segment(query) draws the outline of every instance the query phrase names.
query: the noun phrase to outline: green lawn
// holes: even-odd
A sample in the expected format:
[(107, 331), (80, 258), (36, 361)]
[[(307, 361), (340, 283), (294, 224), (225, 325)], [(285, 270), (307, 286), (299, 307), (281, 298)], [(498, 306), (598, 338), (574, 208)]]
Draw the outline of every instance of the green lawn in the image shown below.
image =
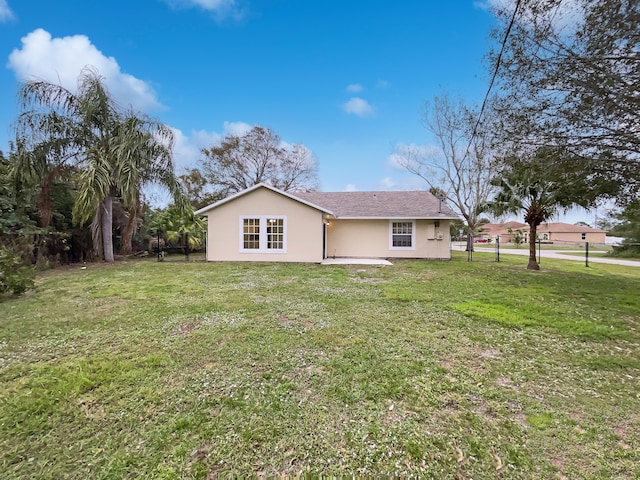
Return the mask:
[(216, 478), (258, 476), (390, 476), (433, 478), (639, 478), (640, 471), (640, 269), (595, 264), (589, 269), (575, 262), (544, 260), (542, 272), (525, 271), (525, 258), (509, 257), (499, 264), (491, 262), (492, 254), (474, 254), (474, 263), (465, 262), (465, 252), (455, 252), (452, 262), (399, 261), (393, 267), (157, 262), (153, 259), (57, 269), (39, 275), (36, 290), (22, 297), (0, 300), (0, 477), (6, 479), (163, 478)]

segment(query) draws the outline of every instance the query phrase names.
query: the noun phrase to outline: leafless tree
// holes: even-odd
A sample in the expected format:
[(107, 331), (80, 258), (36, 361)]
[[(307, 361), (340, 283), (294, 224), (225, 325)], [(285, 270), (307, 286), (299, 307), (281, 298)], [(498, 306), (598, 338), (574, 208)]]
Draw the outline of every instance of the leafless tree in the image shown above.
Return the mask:
[(317, 170), (316, 161), (310, 150), (303, 145), (288, 145), (282, 142), (279, 136), (270, 129), (259, 126), (255, 126), (243, 135), (228, 135), (217, 145), (202, 150), (201, 167), (206, 178), (211, 185), (226, 196), (246, 189), (263, 182), (285, 191), (309, 191), (317, 188)]
[(478, 113), (468, 107), (460, 100), (452, 100), (445, 94), (434, 98), (433, 102), (426, 102), (425, 107), (424, 122), (427, 129), (434, 137), (436, 145), (432, 147), (418, 146), (414, 145), (397, 147), (394, 155), (396, 163), (424, 180), (432, 190), (441, 192), (464, 219), (470, 243), (473, 235), (479, 224), (479, 207), (487, 202), (495, 188), (491, 183), (497, 171), (498, 163), (495, 159), (487, 120), (478, 122)]

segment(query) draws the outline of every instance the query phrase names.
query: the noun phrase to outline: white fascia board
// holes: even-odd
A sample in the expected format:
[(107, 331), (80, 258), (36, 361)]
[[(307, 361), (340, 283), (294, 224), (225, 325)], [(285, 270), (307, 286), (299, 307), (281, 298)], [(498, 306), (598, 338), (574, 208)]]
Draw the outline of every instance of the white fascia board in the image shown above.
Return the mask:
[(332, 211), (297, 197), (290, 193), (278, 189), (264, 183), (260, 183), (240, 192), (234, 194), (210, 205), (202, 208), (194, 212), (195, 215), (203, 215), (209, 211), (257, 189), (263, 187), (303, 204), (327, 214), (333, 215)]
[(337, 220), (456, 220), (460, 218), (456, 216), (427, 216), (429, 217), (421, 216), (408, 216), (404, 217), (400, 216), (340, 216), (334, 218)]

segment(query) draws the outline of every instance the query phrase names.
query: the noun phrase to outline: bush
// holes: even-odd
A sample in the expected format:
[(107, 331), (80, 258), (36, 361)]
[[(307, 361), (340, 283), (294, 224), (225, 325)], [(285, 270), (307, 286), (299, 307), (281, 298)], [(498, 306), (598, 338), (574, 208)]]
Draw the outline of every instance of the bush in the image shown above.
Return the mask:
[(13, 251), (5, 247), (0, 246), (0, 295), (9, 292), (18, 295), (33, 287), (34, 283), (34, 269), (24, 264), (19, 256)]
[(623, 242), (621, 245), (617, 245), (613, 246), (609, 256), (627, 258), (636, 258), (640, 257), (640, 244), (635, 243), (627, 244)]

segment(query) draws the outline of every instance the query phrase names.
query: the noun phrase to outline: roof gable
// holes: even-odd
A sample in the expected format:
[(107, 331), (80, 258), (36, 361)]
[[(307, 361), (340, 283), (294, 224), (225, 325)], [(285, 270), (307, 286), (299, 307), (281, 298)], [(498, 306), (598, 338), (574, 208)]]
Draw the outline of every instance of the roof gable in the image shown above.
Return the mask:
[(240, 192), (232, 195), (200, 209), (194, 212), (197, 215), (202, 215), (218, 207), (261, 188), (263, 188), (284, 196), (292, 200), (303, 204), (325, 213), (333, 214), (331, 211), (324, 208), (302, 198), (300, 198), (292, 194), (278, 189), (264, 183), (260, 183)]
[(196, 211), (195, 215), (202, 215), (214, 209), (260, 188), (264, 188), (320, 211), (344, 219), (408, 218), (415, 219), (458, 219), (458, 215), (446, 204), (427, 191), (389, 191), (367, 192), (299, 192), (291, 193), (282, 191), (264, 183), (260, 183)]

